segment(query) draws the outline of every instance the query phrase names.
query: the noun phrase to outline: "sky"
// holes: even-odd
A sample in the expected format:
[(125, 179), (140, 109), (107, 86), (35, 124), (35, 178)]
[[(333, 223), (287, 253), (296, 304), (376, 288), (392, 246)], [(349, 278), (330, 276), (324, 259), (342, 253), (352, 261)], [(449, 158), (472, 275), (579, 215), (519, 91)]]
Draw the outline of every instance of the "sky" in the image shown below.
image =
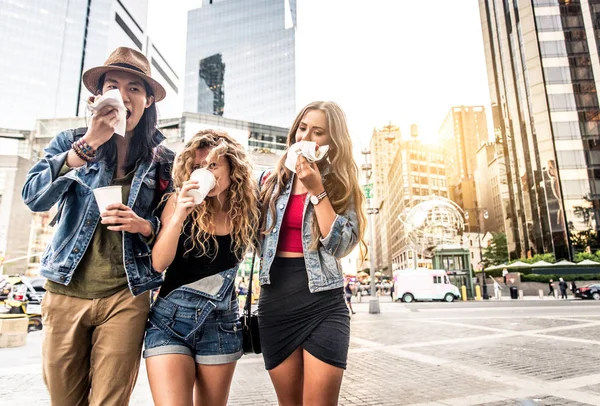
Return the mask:
[[(417, 123), (422, 140), (436, 142), (439, 127), (452, 106), (465, 105), (484, 105), (490, 122), (489, 95), (478, 4), (477, 0), (368, 0), (298, 0), (296, 103), (298, 110), (307, 103), (316, 100), (332, 100), (341, 105), (347, 115), (350, 131), (356, 147), (367, 146), (374, 127), (380, 128), (389, 123), (400, 126), (403, 135), (409, 135), (410, 124)], [(184, 75), (187, 10), (201, 6), (201, 0), (149, 0), (148, 32), (182, 79)]]

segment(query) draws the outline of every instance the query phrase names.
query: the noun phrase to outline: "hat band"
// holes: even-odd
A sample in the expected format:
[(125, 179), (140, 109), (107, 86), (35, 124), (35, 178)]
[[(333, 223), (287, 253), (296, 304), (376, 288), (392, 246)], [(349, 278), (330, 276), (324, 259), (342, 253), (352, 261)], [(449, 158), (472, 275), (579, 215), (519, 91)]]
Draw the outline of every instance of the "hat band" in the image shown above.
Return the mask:
[(134, 70), (139, 72), (145, 75), (145, 72), (143, 71), (139, 68), (133, 65), (132, 65), (125, 63), (115, 63), (107, 65), (110, 66), (114, 66), (126, 68)]

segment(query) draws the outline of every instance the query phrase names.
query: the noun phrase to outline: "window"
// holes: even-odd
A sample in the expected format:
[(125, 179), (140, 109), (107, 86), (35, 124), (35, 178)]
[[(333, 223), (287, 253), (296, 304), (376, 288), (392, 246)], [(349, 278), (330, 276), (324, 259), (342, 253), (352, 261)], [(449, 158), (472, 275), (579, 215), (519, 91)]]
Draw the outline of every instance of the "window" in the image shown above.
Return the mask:
[(589, 184), (584, 180), (565, 180), (561, 182), (564, 195), (564, 198), (569, 199), (581, 199), (589, 194)]
[(584, 152), (583, 150), (556, 150), (557, 158), (560, 168), (570, 169), (571, 168), (586, 168), (586, 164)]
[(563, 42), (562, 40), (559, 41), (544, 41), (540, 42), (540, 47), (542, 56), (546, 57), (567, 56), (567, 52), (564, 40)]
[(581, 136), (579, 122), (574, 121), (570, 122), (556, 122), (552, 123), (553, 131), (555, 139), (577, 139)]
[(562, 31), (562, 25), (561, 20), (559, 15), (551, 15), (549, 16), (540, 16), (536, 17), (536, 24), (538, 32), (547, 31)]
[(574, 97), (572, 93), (565, 94), (548, 94), (550, 107), (552, 111), (567, 111), (576, 110), (576, 106)]
[(550, 67), (544, 69), (545, 78), (547, 83), (552, 84), (563, 84), (571, 82), (571, 76), (570, 71), (568, 67)]

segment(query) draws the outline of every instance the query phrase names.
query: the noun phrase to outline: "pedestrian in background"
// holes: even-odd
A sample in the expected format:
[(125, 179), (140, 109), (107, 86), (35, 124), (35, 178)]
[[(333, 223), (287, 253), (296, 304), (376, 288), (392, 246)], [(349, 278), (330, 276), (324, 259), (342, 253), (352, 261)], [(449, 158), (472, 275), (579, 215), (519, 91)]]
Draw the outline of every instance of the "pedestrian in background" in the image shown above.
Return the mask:
[(355, 314), (355, 311), (353, 310), (351, 301), (352, 299), (352, 289), (351, 282), (349, 277), (346, 277), (345, 280), (344, 288), (346, 304), (351, 312), (351, 314)]
[(498, 282), (494, 279), (493, 278), (494, 286), (494, 295), (497, 300), (499, 300), (501, 297), (501, 292), (502, 288)]
[[(242, 355), (242, 333), (234, 284), (235, 276), (247, 250), (253, 246), (257, 237), (259, 214), (255, 182), (250, 163), (244, 147), (226, 133), (204, 129), (190, 139), (174, 164), (173, 181), (179, 191), (170, 195), (161, 214), (161, 227), (152, 256), (153, 267), (160, 272), (166, 271), (165, 281), (151, 310), (146, 331), (144, 356), (153, 399), (156, 405), (226, 405), (236, 363)], [(190, 179), (191, 172), (199, 168), (206, 168), (209, 180), (214, 175), (215, 184), (200, 204), (188, 192), (201, 188), (203, 184)]]
[[(53, 405), (127, 405), (138, 375), (144, 333), (150, 302), (149, 291), (161, 285), (162, 276), (151, 268), (150, 244), (160, 224), (153, 213), (164, 192), (171, 190), (171, 167), (174, 154), (159, 144), (166, 138), (157, 130), (157, 111), (154, 104), (165, 97), (165, 89), (151, 77), (149, 62), (143, 54), (128, 48), (118, 48), (109, 57), (105, 65), (87, 70), (83, 75), (83, 83), (96, 97), (117, 88), (127, 113), (119, 112), (116, 107), (106, 106), (92, 115), (88, 128), (64, 131), (57, 135), (45, 149), (45, 156), (30, 170), (23, 189), (23, 201), (34, 211), (43, 213), (58, 203), (57, 230), (41, 258), (41, 274), (48, 279), (42, 309), (44, 330), (42, 348), (43, 375)], [(121, 201), (99, 209), (92, 190), (110, 185), (121, 187)], [(115, 134), (115, 126), (125, 119), (125, 135)]]
[(548, 296), (553, 296), (555, 295), (554, 288), (554, 284), (552, 279), (551, 278), (548, 284), (549, 288)]
[(567, 284), (564, 280), (563, 278), (559, 278), (559, 287), (561, 294), (561, 299), (567, 299)]
[(264, 361), (281, 405), (337, 405), (343, 374), (346, 367), (350, 334), (350, 318), (344, 299), (344, 279), (339, 259), (349, 254), (359, 242), (365, 248), (363, 236), (366, 225), (366, 217), (363, 210), (364, 197), (358, 182), (358, 167), (353, 158), (353, 148), (344, 113), (338, 105), (332, 102), (313, 102), (303, 108), (292, 125), (287, 140), (288, 148), (300, 141), (313, 141), (320, 147), (329, 146), (326, 158), (312, 163), (300, 154), (293, 172), (284, 165), (289, 151), (280, 159), (275, 170), (268, 176), (261, 189), (263, 235), (260, 273), (261, 295), (258, 307), (261, 343)]
[(573, 294), (574, 296), (577, 288), (576, 282), (574, 279), (571, 283), (571, 290)]

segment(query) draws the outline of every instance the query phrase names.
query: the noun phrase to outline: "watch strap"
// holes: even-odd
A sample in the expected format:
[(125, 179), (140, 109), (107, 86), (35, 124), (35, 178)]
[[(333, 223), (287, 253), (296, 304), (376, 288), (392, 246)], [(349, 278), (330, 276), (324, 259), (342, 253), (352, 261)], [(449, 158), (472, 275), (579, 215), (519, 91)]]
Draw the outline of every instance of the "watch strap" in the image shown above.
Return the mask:
[(324, 191), (323, 192), (316, 196), (316, 198), (317, 198), (319, 202), (324, 199), (327, 195), (327, 193), (328, 192)]

